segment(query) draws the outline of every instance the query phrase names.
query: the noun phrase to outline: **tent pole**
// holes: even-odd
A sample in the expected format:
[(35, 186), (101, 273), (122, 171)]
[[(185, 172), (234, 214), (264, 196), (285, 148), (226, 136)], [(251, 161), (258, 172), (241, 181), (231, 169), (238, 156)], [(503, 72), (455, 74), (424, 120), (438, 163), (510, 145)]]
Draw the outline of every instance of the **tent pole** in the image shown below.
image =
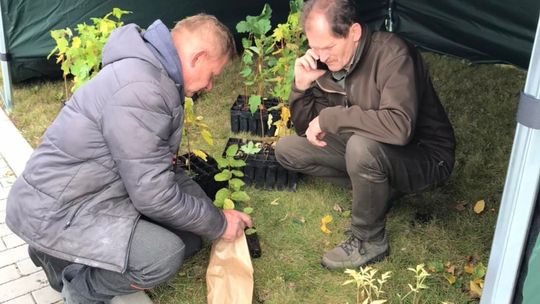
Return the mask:
[(536, 115), (540, 112), (540, 19), (539, 21), (532, 51), (524, 92), (527, 97), (525, 104), (523, 96), (520, 102), (518, 113), (518, 121), (511, 155), (491, 250), (481, 304), (506, 303), (512, 303), (518, 280), (520, 267), (525, 247), (529, 229), (537, 198), (540, 181), (540, 154), (538, 149), (540, 145), (540, 116)]
[(9, 62), (9, 55), (7, 51), (5, 35), (3, 17), (2, 1), (0, 1), (0, 66), (2, 71), (3, 87), (1, 96), (4, 102), (4, 106), (6, 111), (10, 111), (12, 107), (12, 88), (11, 75), (8, 60)]

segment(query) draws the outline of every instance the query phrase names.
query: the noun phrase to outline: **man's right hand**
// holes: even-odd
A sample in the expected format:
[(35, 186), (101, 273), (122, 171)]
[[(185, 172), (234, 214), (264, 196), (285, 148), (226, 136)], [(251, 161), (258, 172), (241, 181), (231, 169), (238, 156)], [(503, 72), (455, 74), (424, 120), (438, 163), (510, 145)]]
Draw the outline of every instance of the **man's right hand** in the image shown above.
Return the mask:
[(235, 210), (223, 210), (227, 222), (227, 226), (221, 238), (226, 241), (233, 241), (244, 233), (244, 229), (247, 227), (252, 227), (252, 222), (250, 216), (242, 212)]
[(315, 80), (324, 75), (326, 71), (317, 69), (317, 64), (316, 62), (319, 58), (312, 49), (309, 49), (304, 56), (296, 59), (295, 64), (295, 85), (297, 89), (302, 90), (307, 90)]

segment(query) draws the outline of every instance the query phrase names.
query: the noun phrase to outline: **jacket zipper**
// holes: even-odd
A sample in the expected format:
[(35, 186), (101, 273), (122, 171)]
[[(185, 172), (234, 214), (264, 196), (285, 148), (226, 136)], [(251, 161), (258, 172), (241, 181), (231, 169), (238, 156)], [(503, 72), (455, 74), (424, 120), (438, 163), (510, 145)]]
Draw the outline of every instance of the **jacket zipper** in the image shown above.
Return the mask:
[(66, 223), (64, 227), (64, 230), (71, 226), (72, 222), (75, 217), (79, 212), (82, 209), (83, 205), (84, 204), (80, 204), (79, 206), (73, 213), (70, 217), (69, 219)]
[[(316, 80), (316, 82), (321, 90), (328, 93), (333, 93), (342, 95), (346, 97), (347, 97), (347, 96), (346, 92), (337, 91), (324, 88), (318, 80)], [(348, 103), (347, 98), (345, 98), (344, 101), (344, 105), (347, 109), (349, 107)]]

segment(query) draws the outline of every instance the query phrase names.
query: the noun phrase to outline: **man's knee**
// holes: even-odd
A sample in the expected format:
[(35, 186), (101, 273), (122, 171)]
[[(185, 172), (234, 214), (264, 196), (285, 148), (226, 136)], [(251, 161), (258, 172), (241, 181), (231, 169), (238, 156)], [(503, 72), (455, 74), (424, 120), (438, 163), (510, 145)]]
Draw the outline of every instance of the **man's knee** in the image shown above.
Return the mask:
[(348, 173), (361, 173), (371, 175), (378, 175), (384, 171), (384, 164), (383, 160), (384, 156), (383, 144), (374, 140), (353, 134), (347, 142), (346, 151), (346, 160)]
[(292, 135), (294, 136), (289, 136), (280, 138), (277, 142), (274, 148), (276, 160), (283, 166), (289, 169), (293, 169), (298, 160), (297, 153), (294, 151), (298, 150), (295, 148), (300, 137)]

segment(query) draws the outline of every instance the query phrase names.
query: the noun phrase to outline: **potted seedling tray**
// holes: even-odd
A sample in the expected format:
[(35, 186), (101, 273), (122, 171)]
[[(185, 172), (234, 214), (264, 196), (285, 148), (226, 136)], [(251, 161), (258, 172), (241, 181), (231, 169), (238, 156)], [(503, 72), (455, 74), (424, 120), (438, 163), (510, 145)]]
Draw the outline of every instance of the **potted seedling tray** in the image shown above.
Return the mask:
[[(249, 140), (237, 138), (229, 138), (224, 151), (231, 145), (237, 144), (240, 148), (236, 158), (245, 160), (246, 164), (243, 168), (244, 178), (244, 182), (248, 185), (252, 185), (258, 188), (273, 190), (281, 190), (296, 191), (298, 176), (296, 172), (287, 170), (278, 163), (275, 156), (274, 148), (271, 143), (259, 140)], [(251, 141), (256, 146), (262, 148), (256, 154), (248, 154), (242, 151), (242, 146), (246, 145)]]
[[(230, 112), (231, 130), (233, 133), (246, 132), (258, 136), (273, 136), (277, 127), (273, 123), (280, 119), (280, 115), (278, 110), (268, 110), (278, 105), (278, 100), (274, 99), (262, 99), (263, 107), (258, 109), (253, 113), (251, 113), (247, 99), (245, 95), (239, 95), (231, 107)], [(270, 129), (268, 126), (268, 122), (269, 112), (272, 116), (272, 123)], [(262, 118), (261, 115), (261, 110), (262, 112)]]
[(178, 156), (177, 164), (181, 168), (186, 171), (187, 174), (191, 176), (194, 181), (202, 188), (209, 198), (213, 200), (217, 191), (222, 188), (227, 186), (227, 182), (219, 182), (215, 181), (214, 176), (218, 172), (217, 163), (215, 159), (208, 155), (206, 161), (193, 154), (186, 153), (186, 154)]

